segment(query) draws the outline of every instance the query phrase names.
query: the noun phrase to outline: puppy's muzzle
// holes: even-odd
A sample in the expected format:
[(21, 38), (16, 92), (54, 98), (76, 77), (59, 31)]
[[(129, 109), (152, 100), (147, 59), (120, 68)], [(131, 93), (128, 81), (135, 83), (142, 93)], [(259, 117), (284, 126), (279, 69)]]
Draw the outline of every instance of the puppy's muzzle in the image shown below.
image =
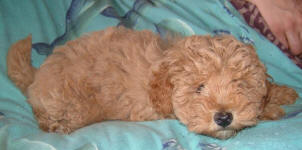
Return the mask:
[(214, 118), (215, 123), (220, 126), (225, 128), (226, 127), (232, 123), (233, 117), (232, 113), (226, 112), (217, 112), (219, 113), (215, 113)]

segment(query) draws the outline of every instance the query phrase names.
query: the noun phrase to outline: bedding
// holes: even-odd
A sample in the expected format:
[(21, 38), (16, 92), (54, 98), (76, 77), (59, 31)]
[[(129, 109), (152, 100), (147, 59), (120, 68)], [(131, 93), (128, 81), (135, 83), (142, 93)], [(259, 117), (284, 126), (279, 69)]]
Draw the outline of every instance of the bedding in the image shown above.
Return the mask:
[(31, 34), (33, 39), (32, 60), (33, 65), (38, 67), (48, 55), (52, 53), (53, 48), (86, 33), (112, 26), (122, 25), (136, 30), (149, 29), (163, 36), (168, 32), (176, 32), (183, 35), (204, 34), (232, 34), (238, 39), (254, 46), (262, 62), (266, 65), (269, 75), (271, 75), (275, 82), (295, 88), (301, 98), (302, 90), (302, 70), (298, 67), (273, 44), (260, 34), (248, 26), (233, 6), (226, 0), (125, 0), (29, 0), (25, 1), (15, 0), (0, 0), (0, 124), (0, 149), (7, 150), (88, 150), (119, 150), (123, 149), (140, 150), (216, 150), (283, 150), (287, 149), (294, 150), (302, 149), (302, 101), (300, 97), (294, 105), (284, 107), (287, 113), (283, 119), (276, 121), (263, 121), (255, 127), (245, 129), (229, 140), (220, 140), (189, 132), (184, 125), (175, 120), (163, 120), (143, 122), (132, 122), (110, 121), (94, 124), (78, 130), (68, 135), (44, 132), (39, 129), (31, 109), (25, 98), (7, 77), (6, 72), (6, 54), (11, 44)]

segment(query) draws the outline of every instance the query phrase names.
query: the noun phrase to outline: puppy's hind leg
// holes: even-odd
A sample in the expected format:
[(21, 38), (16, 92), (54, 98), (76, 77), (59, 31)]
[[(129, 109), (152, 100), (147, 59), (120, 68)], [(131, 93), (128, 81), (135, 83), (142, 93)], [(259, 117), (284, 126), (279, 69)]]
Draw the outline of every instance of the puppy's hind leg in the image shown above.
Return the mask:
[(78, 97), (71, 97), (70, 102), (66, 101), (62, 101), (62, 99), (49, 99), (46, 101), (42, 102), (38, 108), (37, 104), (41, 102), (35, 102), (31, 99), (29, 99), (30, 103), (35, 103), (33, 109), (37, 120), (41, 129), (47, 132), (70, 133), (78, 129), (96, 122), (102, 121), (102, 118), (98, 115), (100, 114), (98, 108), (97, 102), (92, 99), (82, 99)]
[(93, 123), (98, 122), (103, 120), (100, 106), (95, 95), (99, 91), (99, 87), (94, 87), (88, 83), (86, 79), (75, 79), (70, 76), (66, 77), (52, 75), (52, 78), (48, 78), (48, 80), (44, 80), (44, 78), (39, 78), (39, 76), (43, 76), (45, 74), (38, 74), (42, 72), (38, 72), (37, 75), (38, 75), (37, 79), (29, 88), (29, 97), (28, 101), (31, 104), (37, 120), (38, 120), (40, 128), (47, 132), (69, 133), (75, 130)]

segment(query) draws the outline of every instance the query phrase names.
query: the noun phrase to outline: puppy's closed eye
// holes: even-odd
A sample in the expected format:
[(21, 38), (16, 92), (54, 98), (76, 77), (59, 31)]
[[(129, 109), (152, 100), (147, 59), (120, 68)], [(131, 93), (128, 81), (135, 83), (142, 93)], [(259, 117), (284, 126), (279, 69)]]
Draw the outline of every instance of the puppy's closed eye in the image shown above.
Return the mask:
[(202, 89), (203, 91), (204, 85), (205, 84), (200, 84), (196, 90), (196, 93), (201, 93)]
[(252, 88), (250, 87), (249, 86), (248, 82), (244, 80), (235, 79), (231, 81), (237, 85), (237, 87), (242, 88)]

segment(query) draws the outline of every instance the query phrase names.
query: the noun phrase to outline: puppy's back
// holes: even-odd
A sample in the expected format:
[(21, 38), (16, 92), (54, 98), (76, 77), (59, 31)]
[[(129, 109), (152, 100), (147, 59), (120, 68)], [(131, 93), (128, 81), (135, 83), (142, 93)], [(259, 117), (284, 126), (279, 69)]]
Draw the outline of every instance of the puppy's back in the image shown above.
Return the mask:
[[(147, 89), (150, 69), (153, 63), (162, 58), (162, 53), (166, 46), (159, 36), (149, 31), (135, 31), (119, 27), (117, 28), (113, 27), (102, 31), (94, 32), (67, 43), (55, 49), (53, 54), (47, 58), (35, 75), (35, 79), (33, 83), (29, 88), (29, 100), (40, 123), (41, 127), (46, 129), (50, 121), (49, 116), (53, 117), (53, 121), (62, 119), (63, 113), (69, 119), (75, 119), (72, 125), (68, 125), (72, 130), (77, 128), (101, 120), (114, 119), (129, 120), (132, 116), (128, 114), (137, 114), (143, 112), (154, 114), (153, 110), (140, 110), (144, 106), (149, 105)], [(134, 106), (129, 104), (136, 104)]]

